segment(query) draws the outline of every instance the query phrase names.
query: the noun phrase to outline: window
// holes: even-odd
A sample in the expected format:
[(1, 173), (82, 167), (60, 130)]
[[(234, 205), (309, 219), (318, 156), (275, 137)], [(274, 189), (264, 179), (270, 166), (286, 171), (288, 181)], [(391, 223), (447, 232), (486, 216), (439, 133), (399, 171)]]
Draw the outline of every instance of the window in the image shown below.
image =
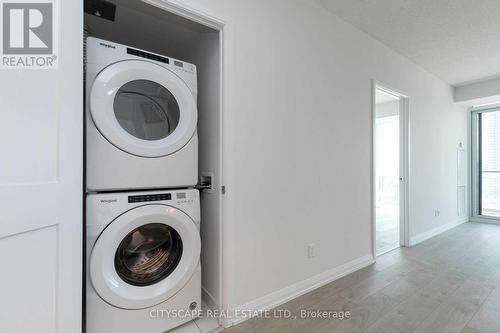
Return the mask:
[(488, 110), (473, 111), (472, 116), (472, 156), (473, 210), (473, 215), (478, 216), (492, 218), (500, 218), (500, 109), (486, 109)]

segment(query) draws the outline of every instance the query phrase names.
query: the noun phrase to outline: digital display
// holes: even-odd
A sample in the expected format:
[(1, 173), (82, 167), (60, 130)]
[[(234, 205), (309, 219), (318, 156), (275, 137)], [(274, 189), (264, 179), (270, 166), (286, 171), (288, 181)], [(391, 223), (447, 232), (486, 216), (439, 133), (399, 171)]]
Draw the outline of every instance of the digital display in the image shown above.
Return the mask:
[(183, 67), (183, 63), (179, 61), (175, 61), (174, 59), (174, 65), (179, 67)]
[(186, 193), (184, 192), (180, 192), (182, 193), (177, 193), (176, 195), (176, 199), (185, 199), (186, 197)]

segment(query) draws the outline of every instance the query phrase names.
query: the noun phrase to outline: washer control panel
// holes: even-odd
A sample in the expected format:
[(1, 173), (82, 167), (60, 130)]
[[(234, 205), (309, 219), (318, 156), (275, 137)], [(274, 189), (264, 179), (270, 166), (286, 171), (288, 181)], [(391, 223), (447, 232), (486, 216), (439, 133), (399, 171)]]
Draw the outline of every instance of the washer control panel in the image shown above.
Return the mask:
[(192, 204), (193, 202), (193, 193), (191, 192), (177, 192), (176, 195), (176, 197), (178, 204)]
[(138, 195), (128, 196), (128, 203), (152, 202), (157, 201), (169, 201), (175, 199), (178, 204), (190, 204), (194, 202), (194, 197), (193, 192), (176, 192), (174, 193), (159, 193), (143, 195)]
[(155, 201), (164, 201), (173, 199), (171, 193), (165, 193), (163, 194), (157, 194), (141, 195), (129, 196), (128, 199), (128, 203), (148, 202)]

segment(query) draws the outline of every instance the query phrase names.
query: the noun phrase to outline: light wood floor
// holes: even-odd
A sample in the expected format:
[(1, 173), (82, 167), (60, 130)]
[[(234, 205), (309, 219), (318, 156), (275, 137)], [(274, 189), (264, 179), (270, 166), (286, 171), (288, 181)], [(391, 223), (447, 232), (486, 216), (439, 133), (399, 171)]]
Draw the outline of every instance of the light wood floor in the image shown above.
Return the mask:
[[(222, 332), (227, 333), (254, 332), (263, 333), (308, 332), (315, 333), (348, 332), (376, 332), (380, 333), (403, 332), (413, 332), (424, 333), (439, 332), (476, 333), (500, 332), (500, 226), (474, 223), (467, 223), (413, 247), (395, 250), (378, 258), (377, 263), (340, 279), (279, 307), (279, 309), (287, 309), (300, 318), (296, 319), (274, 319), (254, 318)], [(300, 319), (301, 309), (337, 311), (350, 311), (351, 319)]]

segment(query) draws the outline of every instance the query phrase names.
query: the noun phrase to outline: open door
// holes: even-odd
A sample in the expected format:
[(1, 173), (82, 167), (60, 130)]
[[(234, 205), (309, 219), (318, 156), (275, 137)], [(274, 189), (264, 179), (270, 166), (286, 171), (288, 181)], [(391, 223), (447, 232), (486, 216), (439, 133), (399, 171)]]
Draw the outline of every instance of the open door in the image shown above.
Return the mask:
[(408, 150), (407, 145), (407, 97), (389, 90), (380, 86), (375, 86), (374, 115), (374, 159), (373, 163), (374, 171), (374, 193), (375, 219), (374, 223), (375, 237), (375, 254), (380, 255), (406, 244), (407, 225), (406, 210), (406, 193), (408, 186), (406, 174)]
[[(0, 277), (0, 327), (2, 332), (30, 333), (34, 332), (55, 333), (81, 333), (82, 301), (82, 205), (83, 108), (82, 87), (83, 81), (82, 38), (83, 2), (78, 0), (48, 1), (35, 2), (52, 4), (54, 22), (59, 21), (60, 30), (54, 23), (53, 38), (58, 40), (57, 68), (30, 68), (1, 70), (0, 85), (2, 96), (0, 103), (2, 118), (0, 126), (1, 157), (0, 170), (0, 251), (2, 255), (2, 273)], [(21, 8), (25, 15), (32, 15), (36, 10)], [(48, 15), (42, 18), (50, 20), (52, 16)], [(45, 10), (50, 7), (37, 7)]]

